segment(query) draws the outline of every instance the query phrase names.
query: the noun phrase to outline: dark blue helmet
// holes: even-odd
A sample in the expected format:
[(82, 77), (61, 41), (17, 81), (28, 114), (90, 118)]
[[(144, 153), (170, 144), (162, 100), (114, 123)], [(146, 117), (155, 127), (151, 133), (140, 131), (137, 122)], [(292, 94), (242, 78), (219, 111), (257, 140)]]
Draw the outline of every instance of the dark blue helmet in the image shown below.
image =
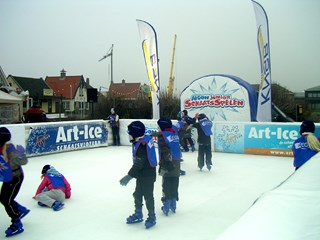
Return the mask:
[(130, 135), (134, 138), (136, 138), (144, 135), (145, 133), (145, 128), (144, 124), (140, 121), (135, 121), (131, 122), (128, 126), (128, 131), (129, 135)]
[(171, 128), (172, 128), (172, 122), (169, 118), (165, 117), (161, 117), (157, 122), (158, 125), (163, 132), (164, 129)]

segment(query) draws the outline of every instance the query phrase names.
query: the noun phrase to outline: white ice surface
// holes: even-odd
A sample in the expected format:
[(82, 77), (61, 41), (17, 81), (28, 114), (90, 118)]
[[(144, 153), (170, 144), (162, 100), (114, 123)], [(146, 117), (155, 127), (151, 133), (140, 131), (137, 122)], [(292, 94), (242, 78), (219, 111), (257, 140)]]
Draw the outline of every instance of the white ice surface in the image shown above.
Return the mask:
[[(127, 146), (113, 147), (111, 146), (35, 157), (29, 158), (29, 163), (24, 167), (25, 179), (16, 201), (32, 210), (23, 220), (25, 232), (14, 237), (15, 240), (25, 239), (30, 240), (69, 240), (90, 239), (95, 240), (116, 239), (127, 240), (136, 239), (140, 240), (149, 239), (156, 240), (161, 239), (172, 240), (182, 239), (189, 240), (215, 239), (244, 213), (261, 194), (272, 189), (287, 178), (294, 170), (292, 166), (292, 158), (268, 156), (221, 153), (213, 153), (213, 169), (210, 173), (206, 170), (200, 172), (197, 168), (197, 152), (183, 153), (182, 169), (188, 173), (180, 178), (179, 196), (180, 200), (177, 205), (177, 213), (164, 216), (161, 211), (161, 176), (157, 177), (154, 194), (157, 219), (157, 225), (150, 229), (145, 229), (143, 223), (131, 225), (126, 224), (126, 218), (134, 212), (133, 195), (135, 183), (133, 179), (126, 187), (119, 185), (119, 179), (127, 173), (131, 165), (131, 148)], [(64, 209), (58, 212), (48, 208), (39, 207), (36, 201), (32, 199), (41, 180), (40, 173), (44, 164), (50, 164), (65, 175), (72, 187), (72, 198), (66, 201)], [(4, 237), (4, 232), (10, 224), (10, 220), (2, 206), (0, 206), (0, 238)], [(144, 215), (148, 215), (145, 206)]]

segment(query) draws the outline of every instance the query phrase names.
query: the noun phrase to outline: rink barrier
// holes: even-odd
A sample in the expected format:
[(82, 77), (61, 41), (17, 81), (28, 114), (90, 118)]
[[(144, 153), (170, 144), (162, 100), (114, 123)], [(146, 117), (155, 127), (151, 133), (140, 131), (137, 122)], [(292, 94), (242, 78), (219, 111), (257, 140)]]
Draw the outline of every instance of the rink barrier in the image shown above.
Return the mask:
[[(89, 121), (50, 122), (42, 123), (12, 124), (6, 125), (0, 125), (8, 127), (12, 134), (12, 142), (25, 146), (28, 156), (32, 156), (44, 154), (48, 154), (90, 148), (112, 146), (112, 133), (109, 122), (102, 120), (91, 120)], [(223, 152), (280, 156), (285, 156), (292, 157), (292, 145), (299, 135), (300, 123), (266, 123), (218, 121), (213, 123), (212, 150), (216, 152)], [(120, 119), (120, 144), (126, 146), (131, 145), (127, 131), (127, 126), (134, 121), (139, 119)], [(140, 119), (144, 124), (146, 128), (145, 134), (149, 134), (158, 130), (157, 120), (152, 120)], [(195, 128), (192, 128), (192, 139), (194, 140), (197, 151), (197, 132)], [(315, 135), (320, 137), (320, 125), (315, 123), (316, 127)], [(173, 125), (178, 121), (173, 120)]]
[(232, 240), (236, 239), (257, 240), (255, 239), (264, 240), (305, 239), (312, 240), (320, 239), (320, 176), (319, 172), (320, 166), (320, 153), (318, 153), (291, 175), (277, 187), (261, 195), (245, 213), (219, 236), (216, 240)]
[(68, 151), (78, 150), (97, 147), (108, 146), (108, 130), (106, 126), (106, 122), (102, 120), (92, 120), (90, 121), (76, 121), (56, 122), (34, 123), (20, 124), (0, 125), (6, 127), (10, 130), (12, 137), (11, 141), (15, 144), (19, 144), (25, 147), (27, 156), (34, 156), (46, 154), (50, 154)]

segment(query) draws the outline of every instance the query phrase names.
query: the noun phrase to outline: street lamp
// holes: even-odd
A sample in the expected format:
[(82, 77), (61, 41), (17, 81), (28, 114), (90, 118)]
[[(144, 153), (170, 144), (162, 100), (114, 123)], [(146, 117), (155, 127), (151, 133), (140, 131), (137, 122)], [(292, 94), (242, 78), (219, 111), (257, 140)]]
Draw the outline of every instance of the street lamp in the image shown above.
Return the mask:
[(72, 86), (70, 83), (70, 112), (72, 116), (72, 107), (71, 109), (72, 103), (71, 105), (72, 101)]
[(105, 59), (110, 56), (111, 58), (111, 83), (113, 83), (113, 45), (114, 47), (113, 43), (111, 47), (109, 50), (106, 55), (102, 57), (99, 61), (99, 62)]

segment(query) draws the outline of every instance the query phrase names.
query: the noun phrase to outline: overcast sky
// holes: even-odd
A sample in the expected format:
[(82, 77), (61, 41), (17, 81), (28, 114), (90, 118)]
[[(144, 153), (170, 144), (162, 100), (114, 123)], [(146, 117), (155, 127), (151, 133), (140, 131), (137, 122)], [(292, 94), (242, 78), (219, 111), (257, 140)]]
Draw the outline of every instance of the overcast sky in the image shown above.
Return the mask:
[[(141, 19), (150, 23), (156, 30), (158, 37), (160, 79), (161, 89), (166, 89), (168, 82), (172, 55), (174, 34), (177, 36), (174, 72), (176, 93), (178, 94), (195, 79), (208, 74), (230, 74), (235, 75), (252, 84), (258, 84), (260, 80), (259, 56), (256, 38), (256, 20), (251, 0), (151, 0), (4, 0), (0, 0), (0, 64), (6, 75), (11, 75), (35, 78), (60, 75), (60, 70), (65, 69), (68, 75), (82, 75), (90, 80), (90, 84), (96, 88), (109, 86), (111, 78), (111, 58), (98, 62), (114, 43), (113, 68), (114, 82), (121, 82), (122, 78), (127, 82), (139, 82), (149, 84), (144, 62), (136, 19)], [(293, 91), (301, 91), (319, 85), (320, 29), (318, 25), (320, 21), (320, 0), (258, 0), (267, 13), (269, 20), (272, 75), (272, 80)]]

